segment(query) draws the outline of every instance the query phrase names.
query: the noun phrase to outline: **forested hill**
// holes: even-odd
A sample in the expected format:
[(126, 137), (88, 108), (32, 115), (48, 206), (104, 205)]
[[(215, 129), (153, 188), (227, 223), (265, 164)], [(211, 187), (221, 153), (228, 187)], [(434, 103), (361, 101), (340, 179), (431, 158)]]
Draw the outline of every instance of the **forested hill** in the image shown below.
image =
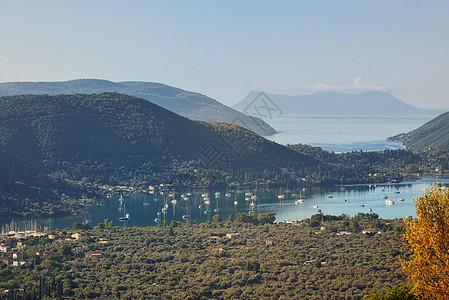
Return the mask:
[(407, 133), (400, 134), (389, 138), (386, 140), (394, 141), (398, 141), (403, 143), (409, 150), (416, 151), (420, 151), (432, 148), (449, 149), (449, 112), (447, 112), (442, 114), (428, 122), (418, 128)]
[(178, 114), (186, 117), (192, 120), (198, 120), (208, 122), (223, 122), (235, 124), (244, 127), (261, 135), (269, 135), (277, 132), (261, 119), (248, 116), (225, 105), (207, 96), (158, 83), (146, 82), (113, 82), (105, 80), (91, 79), (79, 79), (70, 81), (56, 82), (18, 82), (0, 83), (0, 96), (9, 96), (25, 94), (51, 95), (68, 94), (88, 94), (110, 92), (115, 92), (134, 96), (145, 99)]
[(147, 101), (128, 96), (110, 93), (95, 95), (84, 95), (36, 96), (32, 95), (8, 97), (1, 98), (0, 105), (1, 126), (0, 139), (3, 148), (14, 153), (40, 160), (79, 162), (84, 160), (118, 162), (124, 163), (143, 160), (150, 157), (152, 161), (162, 163), (179, 155), (190, 157), (199, 150), (195, 144), (188, 148), (191, 139), (188, 134), (180, 134), (190, 132), (194, 139), (203, 138), (202, 142), (206, 143), (209, 130), (202, 125), (179, 116)]
[(44, 95), (31, 95), (4, 97), (0, 98), (0, 145), (2, 150), (33, 161), (44, 163), (46, 168), (52, 172), (67, 172), (78, 178), (88, 177), (95, 173), (102, 174), (102, 181), (107, 181), (108, 175), (116, 174), (118, 169), (125, 169), (129, 171), (128, 179), (135, 177), (136, 169), (144, 168), (146, 173), (150, 174), (167, 171), (184, 162), (201, 160), (205, 168), (220, 168), (233, 170), (246, 168), (250, 170), (279, 169), (286, 166), (299, 167), (316, 164), (314, 160), (263, 138), (245, 129), (223, 123), (208, 124), (189, 120), (143, 99), (115, 93), (105, 93), (90, 95), (81, 94), (52, 96)]

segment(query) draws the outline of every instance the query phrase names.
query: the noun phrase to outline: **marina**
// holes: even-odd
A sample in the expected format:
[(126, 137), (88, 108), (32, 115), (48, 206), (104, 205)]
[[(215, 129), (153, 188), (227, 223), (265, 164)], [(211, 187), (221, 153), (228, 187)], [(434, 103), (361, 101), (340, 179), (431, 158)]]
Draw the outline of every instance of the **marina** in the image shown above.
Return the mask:
[[(320, 212), (326, 215), (338, 215), (345, 214), (353, 217), (359, 213), (374, 213), (385, 219), (394, 219), (415, 216), (415, 208), (413, 204), (413, 198), (420, 196), (436, 182), (449, 185), (449, 179), (423, 178), (417, 181), (389, 184), (338, 186), (326, 189), (318, 188), (306, 188), (286, 190), (282, 189), (243, 189), (223, 191), (208, 191), (180, 193), (162, 191), (153, 193), (134, 193), (124, 196), (114, 195), (107, 199), (104, 206), (89, 208), (88, 213), (91, 226), (101, 223), (106, 219), (112, 220), (116, 226), (126, 227), (131, 226), (154, 226), (173, 221), (201, 223), (212, 220), (213, 215), (219, 214), (225, 222), (229, 216), (238, 213), (256, 214), (270, 212), (276, 212), (276, 222), (302, 220)], [(49, 230), (71, 228), (74, 222), (85, 222), (86, 215), (44, 218), (15, 222), (17, 228), (22, 223), (31, 223), (42, 231)], [(8, 224), (3, 224), (3, 228)]]

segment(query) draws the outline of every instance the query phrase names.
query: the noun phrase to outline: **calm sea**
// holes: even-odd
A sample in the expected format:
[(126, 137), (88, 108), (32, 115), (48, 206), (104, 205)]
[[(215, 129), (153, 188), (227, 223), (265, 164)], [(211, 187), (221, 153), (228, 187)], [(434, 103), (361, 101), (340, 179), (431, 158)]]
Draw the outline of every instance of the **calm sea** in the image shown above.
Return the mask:
[(268, 119), (263, 120), (268, 123), (280, 133), (267, 138), (283, 145), (290, 144), (309, 144), (314, 146), (318, 146), (326, 150), (335, 152), (364, 151), (377, 151), (387, 149), (403, 149), (401, 143), (385, 141), (385, 138), (398, 134), (408, 132), (419, 127), (437, 115), (401, 116), (313, 116), (290, 115), (285, 114), (278, 118)]
[[(276, 220), (280, 222), (290, 220), (303, 220), (320, 211), (324, 214), (335, 215), (347, 214), (353, 216), (360, 212), (367, 213), (371, 212), (376, 213), (383, 219), (401, 218), (416, 215), (412, 199), (421, 195), (436, 182), (443, 183), (449, 185), (449, 179), (423, 178), (417, 181), (398, 184), (364, 185), (337, 187), (330, 189), (322, 189), (318, 188), (294, 190), (280, 189), (282, 190), (221, 191), (219, 195), (212, 191), (204, 193), (209, 197), (209, 205), (200, 193), (192, 193), (187, 200), (183, 200), (180, 194), (175, 194), (174, 198), (167, 195), (140, 193), (124, 197), (121, 202), (118, 196), (109, 199), (104, 206), (91, 208), (87, 214), (75, 216), (55, 218), (44, 218), (18, 222), (24, 224), (28, 224), (35, 221), (42, 230), (45, 226), (51, 229), (72, 227), (74, 222), (83, 222), (87, 219), (93, 226), (103, 221), (107, 218), (120, 226), (152, 226), (160, 224), (165, 219), (168, 223), (173, 220), (184, 221), (189, 215), (192, 222), (199, 222), (212, 221), (213, 215), (219, 214), (225, 222), (230, 214), (255, 212), (253, 213), (276, 212)], [(129, 220), (120, 222), (119, 218), (129, 212)], [(394, 200), (394, 204), (386, 205), (386, 199)], [(245, 192), (256, 196), (256, 199), (251, 200), (251, 196), (245, 196)], [(303, 203), (294, 204), (300, 198), (304, 199)], [(285, 199), (278, 199), (280, 194), (284, 195)], [(171, 202), (176, 198), (176, 203)]]

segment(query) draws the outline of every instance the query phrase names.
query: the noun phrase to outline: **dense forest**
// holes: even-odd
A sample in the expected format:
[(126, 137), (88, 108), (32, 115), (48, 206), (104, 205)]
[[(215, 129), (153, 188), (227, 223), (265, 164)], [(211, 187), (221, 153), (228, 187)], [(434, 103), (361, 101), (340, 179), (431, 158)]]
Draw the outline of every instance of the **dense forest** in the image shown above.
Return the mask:
[(406, 150), (358, 151), (339, 153), (328, 152), (318, 147), (314, 147), (309, 145), (298, 144), (286, 146), (307, 156), (315, 159), (329, 166), (330, 178), (333, 178), (334, 183), (351, 183), (353, 179), (358, 177), (361, 182), (376, 181), (376, 177), (380, 177), (386, 182), (397, 180), (402, 180), (405, 176), (413, 177), (423, 175), (449, 175), (449, 151), (444, 148), (429, 149), (421, 152), (414, 152)]
[[(8, 289), (10, 294), (1, 293), (0, 297), (45, 296), (71, 298), (135, 299), (142, 298), (179, 299), (357, 299), (384, 292), (391, 287), (407, 284), (406, 277), (402, 271), (399, 258), (408, 256), (404, 245), (402, 220), (379, 220), (376, 214), (359, 214), (353, 218), (344, 215), (340, 216), (315, 215), (299, 224), (273, 224), (274, 214), (266, 213), (258, 216), (239, 214), (225, 222), (216, 216), (214, 224), (209, 222), (198, 224), (174, 222), (160, 226), (123, 228), (114, 227), (111, 221), (107, 220), (87, 231), (90, 225), (75, 223), (72, 230), (68, 228), (39, 238), (20, 239), (20, 247), (25, 248), (28, 255), (23, 266), (13, 266), (0, 263), (0, 290)], [(366, 228), (377, 228), (371, 233), (361, 233)], [(19, 247), (18, 240), (10, 243), (12, 249)], [(4, 252), (3, 256), (12, 255)]]

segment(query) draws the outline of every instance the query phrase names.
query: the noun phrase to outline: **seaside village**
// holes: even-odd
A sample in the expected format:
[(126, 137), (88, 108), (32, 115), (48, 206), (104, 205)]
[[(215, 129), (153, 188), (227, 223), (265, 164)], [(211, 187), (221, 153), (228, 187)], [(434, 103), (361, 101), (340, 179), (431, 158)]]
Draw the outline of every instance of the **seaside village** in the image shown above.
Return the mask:
[[(72, 230), (67, 230), (46, 232), (42, 232), (37, 229), (36, 223), (22, 225), (14, 224), (13, 220), (11, 224), (3, 225), (0, 237), (0, 263), (15, 266), (21, 266), (27, 264), (35, 264), (50, 257), (55, 254), (58, 254), (43, 248), (46, 243), (35, 243), (39, 239), (48, 239), (49, 242), (56, 240), (59, 242), (73, 242), (70, 249), (74, 254), (81, 255), (87, 258), (103, 258), (108, 256), (106, 252), (102, 251), (87, 251), (87, 246), (93, 243), (98, 244), (106, 244), (110, 239), (106, 237), (96, 237), (91, 235), (87, 232)], [(32, 246), (28, 245), (26, 241), (30, 242)], [(106, 227), (105, 231), (110, 230)], [(12, 228), (16, 230), (7, 230)]]

